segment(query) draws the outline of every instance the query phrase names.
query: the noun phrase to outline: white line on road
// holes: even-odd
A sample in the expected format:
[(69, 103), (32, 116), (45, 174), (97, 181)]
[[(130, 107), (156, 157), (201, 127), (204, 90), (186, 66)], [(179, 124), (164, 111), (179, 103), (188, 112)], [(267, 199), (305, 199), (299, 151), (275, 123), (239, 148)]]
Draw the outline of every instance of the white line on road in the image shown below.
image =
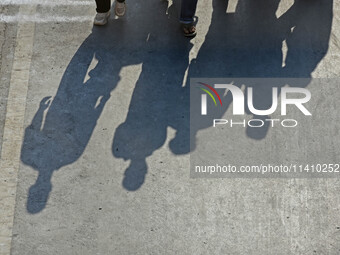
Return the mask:
[(0, 15), (0, 22), (11, 23), (21, 22), (23, 23), (28, 22), (41, 23), (56, 22), (60, 23), (65, 22), (85, 22), (92, 21), (94, 17), (92, 16), (76, 16), (72, 17), (64, 16), (46, 16), (37, 14), (35, 15), (26, 15), (16, 14), (18, 15), (10, 16), (4, 15)]
[(68, 5), (66, 6), (73, 5), (77, 6), (84, 5), (95, 5), (95, 2), (93, 1), (73, 1), (63, 0), (59, 0), (55, 2), (50, 0), (1, 0), (0, 5), (40, 5), (49, 6)]
[[(0, 165), (0, 229), (0, 255), (9, 255), (11, 250), (12, 233), (14, 218), (18, 174), (20, 163), (20, 155), (24, 129), (24, 120), (29, 77), (34, 37), (35, 23), (19, 22), (17, 28), (16, 44), (12, 69), (7, 105), (3, 137)], [(34, 15), (37, 6), (25, 5), (20, 7), (19, 12), (26, 15)]]
[(238, 4), (238, 0), (236, 1), (228, 1), (228, 4), (227, 8), (226, 13), (235, 13), (236, 11), (236, 9)]

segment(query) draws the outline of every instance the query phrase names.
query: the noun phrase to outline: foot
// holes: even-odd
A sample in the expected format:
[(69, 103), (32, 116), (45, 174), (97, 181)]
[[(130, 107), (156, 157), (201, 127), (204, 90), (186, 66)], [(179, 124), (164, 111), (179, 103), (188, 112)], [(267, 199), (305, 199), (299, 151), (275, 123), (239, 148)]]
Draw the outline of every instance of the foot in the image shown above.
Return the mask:
[(27, 211), (32, 214), (35, 214), (41, 212), (46, 206), (49, 196), (50, 193), (52, 189), (52, 185), (50, 181), (51, 180), (38, 180), (35, 184), (31, 186), (28, 193), (27, 204)]
[(141, 160), (132, 160), (130, 165), (126, 170), (124, 176), (123, 182), (122, 184), (124, 188), (130, 191), (135, 191), (137, 190), (143, 185), (147, 171), (147, 166), (145, 160), (145, 159)]
[(103, 13), (97, 13), (94, 20), (94, 25), (96, 25), (101, 26), (106, 24), (110, 15), (110, 11)]
[(192, 37), (196, 36), (196, 28), (194, 24), (195, 23), (191, 23), (189, 24), (182, 24), (182, 28), (184, 35), (184, 36), (188, 37)]
[(125, 1), (123, 2), (119, 2), (117, 1), (115, 5), (114, 11), (115, 9), (115, 14), (120, 17), (124, 16), (126, 12), (126, 6)]

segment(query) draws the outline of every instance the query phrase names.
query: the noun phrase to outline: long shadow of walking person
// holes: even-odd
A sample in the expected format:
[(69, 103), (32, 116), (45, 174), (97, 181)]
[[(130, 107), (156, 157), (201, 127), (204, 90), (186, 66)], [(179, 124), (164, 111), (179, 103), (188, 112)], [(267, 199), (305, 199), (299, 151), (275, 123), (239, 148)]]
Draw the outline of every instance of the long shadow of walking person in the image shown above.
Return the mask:
[[(113, 156), (130, 161), (130, 165), (126, 170), (124, 175), (123, 184), (124, 188), (133, 191), (139, 189), (144, 182), (148, 167), (145, 159), (164, 144), (167, 136), (167, 128), (171, 127), (181, 133), (179, 126), (188, 126), (189, 106), (189, 99), (188, 89), (182, 86), (185, 73), (189, 63), (189, 54), (192, 44), (179, 31), (178, 19), (169, 20), (167, 16), (159, 16), (156, 21), (148, 24), (152, 29), (150, 32), (150, 37), (145, 49), (148, 54), (144, 54), (142, 70), (133, 93), (128, 114), (124, 123), (119, 126), (115, 133), (112, 148)], [(172, 146), (188, 152), (188, 142), (176, 140), (172, 142)], [(155, 12), (155, 3), (151, 3), (149, 7), (149, 12)], [(175, 12), (173, 8), (177, 8), (177, 2), (170, 7), (169, 13)], [(166, 9), (165, 9), (167, 2), (164, 2), (164, 14)]]
[[(281, 0), (260, 0), (256, 1), (244, 0), (239, 0), (235, 13), (226, 13), (228, 2), (216, 0), (213, 4), (213, 12), (211, 24), (208, 33), (196, 59), (190, 65), (189, 77), (196, 77), (228, 78), (231, 83), (235, 78), (282, 78), (269, 86), (254, 87), (253, 100), (256, 108), (260, 110), (270, 109), (272, 102), (272, 90), (274, 86), (280, 88), (286, 84), (284, 78), (310, 78), (311, 74), (326, 53), (328, 49), (332, 20), (332, 0), (322, 1), (314, 1), (296, 0), (291, 8), (280, 17), (276, 18), (276, 12)], [(261, 128), (247, 127), (246, 133), (250, 138), (258, 140), (265, 138), (269, 128), (269, 121)], [(229, 93), (224, 99), (225, 111), (233, 101)], [(285, 40), (288, 48), (285, 60), (282, 51), (282, 45)], [(233, 84), (240, 87), (244, 84), (246, 89), (255, 84), (248, 84), (245, 79), (245, 83)], [(308, 86), (308, 79), (304, 83), (288, 84), (292, 86)], [(269, 116), (253, 116), (257, 119), (269, 119)], [(196, 127), (200, 130), (208, 126)], [(250, 110), (245, 106), (247, 113), (250, 114)]]
[[(275, 14), (279, 4), (279, 0), (272, 1), (267, 0), (253, 1), (240, 0), (235, 14), (226, 14), (227, 2), (216, 0), (213, 4), (213, 12), (212, 21), (208, 33), (196, 59), (191, 63), (188, 78), (211, 77), (291, 77), (295, 75), (296, 69), (300, 70), (299, 77), (308, 77), (327, 51), (332, 17), (332, 2), (319, 3), (299, 0), (293, 6), (283, 17), (277, 18)], [(145, 159), (165, 143), (167, 126), (176, 129), (176, 137), (170, 141), (169, 146), (172, 152), (177, 155), (189, 152), (189, 86), (188, 81), (185, 87), (181, 86), (185, 71), (188, 64), (188, 56), (191, 44), (187, 43), (175, 32), (167, 24), (165, 19), (158, 19), (151, 34), (156, 36), (149, 41), (150, 54), (144, 58), (142, 72), (135, 88), (126, 121), (118, 127), (115, 134), (112, 149), (113, 155), (131, 161), (129, 166), (124, 175), (123, 186), (129, 190), (137, 190), (143, 183), (148, 167)], [(254, 93), (254, 100), (258, 109), (268, 109), (271, 105), (271, 96), (272, 86), (281, 87), (285, 84), (274, 84), (270, 87), (262, 88)], [(310, 40), (320, 40), (321, 53), (316, 58), (313, 50), (294, 49), (305, 36)], [(247, 129), (247, 135), (254, 139), (263, 139), (266, 135), (270, 124), (258, 129)], [(286, 39), (289, 46), (286, 67), (283, 68), (282, 42)], [(227, 93), (223, 106), (223, 111), (227, 110), (232, 101), (232, 97)], [(311, 36), (310, 31), (312, 25), (316, 31), (322, 31), (323, 38)], [(314, 22), (316, 10), (324, 17), (319, 25)], [(298, 67), (296, 61), (304, 61), (309, 60), (308, 68)], [(191, 130), (193, 138), (198, 130), (207, 128), (203, 125)], [(291, 34), (291, 28), (294, 27), (302, 27)], [(309, 11), (306, 15), (303, 11), (304, 7)], [(167, 41), (170, 35), (172, 41)], [(267, 115), (259, 118), (269, 118)]]
[[(46, 97), (41, 101), (40, 106), (33, 119), (31, 124), (26, 128), (21, 153), (21, 161), (38, 171), (39, 175), (35, 183), (29, 188), (27, 203), (27, 212), (36, 214), (45, 208), (52, 187), (51, 180), (53, 172), (76, 161), (83, 154), (104, 107), (110, 96), (111, 91), (115, 88), (120, 79), (119, 72), (123, 66), (141, 62), (138, 54), (128, 54), (145, 42), (145, 37), (132, 26), (123, 26), (120, 20), (109, 25), (106, 29), (94, 27), (92, 32), (79, 48), (68, 65), (60, 83), (57, 93), (53, 99)], [(98, 62), (93, 70), (89, 72), (89, 79), (84, 82), (88, 70), (93, 59)], [(46, 110), (46, 116), (43, 122), (43, 117)]]

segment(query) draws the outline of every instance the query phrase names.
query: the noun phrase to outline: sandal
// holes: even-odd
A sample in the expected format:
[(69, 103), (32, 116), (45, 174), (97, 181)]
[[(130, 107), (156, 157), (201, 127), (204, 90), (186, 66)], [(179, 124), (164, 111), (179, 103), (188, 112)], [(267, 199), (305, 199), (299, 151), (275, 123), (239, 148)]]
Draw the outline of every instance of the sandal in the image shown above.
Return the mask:
[(182, 24), (182, 29), (185, 37), (192, 37), (196, 36), (197, 32), (196, 34), (196, 28), (194, 23), (191, 23), (187, 24)]

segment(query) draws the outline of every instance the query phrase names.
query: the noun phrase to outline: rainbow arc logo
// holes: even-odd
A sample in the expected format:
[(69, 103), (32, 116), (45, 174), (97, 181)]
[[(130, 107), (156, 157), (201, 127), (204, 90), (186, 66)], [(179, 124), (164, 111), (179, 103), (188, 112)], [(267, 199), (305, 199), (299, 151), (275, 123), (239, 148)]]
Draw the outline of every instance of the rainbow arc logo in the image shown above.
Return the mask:
[[(221, 105), (222, 107), (223, 105), (221, 99), (219, 95), (215, 89), (211, 86), (207, 84), (200, 82), (198, 83), (200, 84), (211, 90), (217, 97)], [(212, 99), (214, 102), (215, 106), (217, 106), (217, 103), (214, 97), (210, 91), (206, 89), (202, 88), (199, 88), (208, 94)]]
[(202, 94), (202, 102), (201, 113), (202, 115), (206, 115), (207, 113), (207, 95), (209, 95), (213, 101), (215, 105), (216, 106), (217, 106), (217, 102), (214, 96), (214, 94), (217, 98), (221, 106), (223, 106), (222, 101), (219, 95), (215, 89), (211, 86), (210, 85), (205, 83), (200, 82), (198, 83), (202, 85), (207, 88), (198, 88), (200, 89), (206, 93), (207, 94)]

